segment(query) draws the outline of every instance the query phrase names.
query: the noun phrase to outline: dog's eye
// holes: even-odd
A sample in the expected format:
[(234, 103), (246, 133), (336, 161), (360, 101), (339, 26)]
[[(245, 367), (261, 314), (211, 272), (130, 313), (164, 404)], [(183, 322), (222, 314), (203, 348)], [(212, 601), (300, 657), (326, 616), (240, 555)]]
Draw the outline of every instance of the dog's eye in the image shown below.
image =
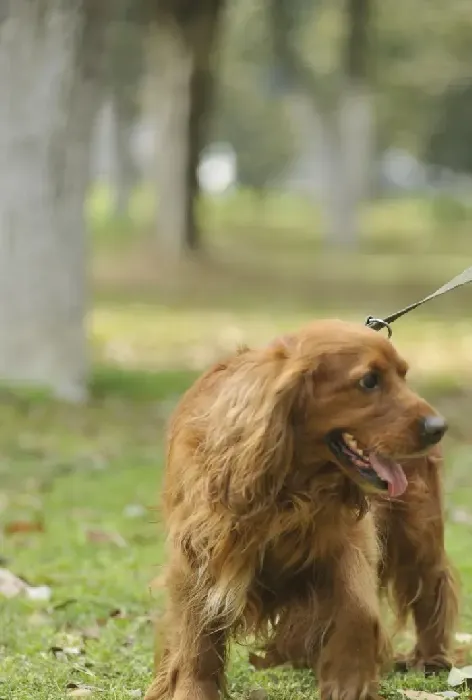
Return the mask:
[(362, 389), (366, 391), (370, 391), (374, 390), (379, 387), (380, 383), (380, 377), (379, 372), (371, 371), (366, 374), (360, 379), (359, 384)]

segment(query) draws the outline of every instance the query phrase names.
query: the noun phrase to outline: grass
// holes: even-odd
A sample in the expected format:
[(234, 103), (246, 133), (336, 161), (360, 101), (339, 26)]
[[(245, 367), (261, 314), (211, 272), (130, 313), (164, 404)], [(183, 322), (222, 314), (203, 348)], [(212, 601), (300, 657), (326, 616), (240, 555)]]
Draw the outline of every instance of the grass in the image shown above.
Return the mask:
[[(95, 248), (93, 263), (94, 304), (87, 321), (95, 369), (88, 406), (72, 407), (55, 403), (39, 393), (19, 395), (0, 389), (0, 563), (31, 584), (50, 586), (50, 600), (0, 599), (0, 700), (55, 700), (82, 695), (111, 700), (139, 697), (150, 681), (152, 661), (152, 618), (162, 611), (163, 591), (150, 591), (149, 582), (160, 573), (165, 556), (157, 502), (163, 466), (163, 438), (165, 422), (178, 397), (200, 370), (241, 342), (262, 343), (317, 316), (336, 315), (361, 322), (368, 313), (386, 313), (434, 289), (467, 265), (462, 222), (454, 222), (449, 239), (436, 232), (431, 239), (431, 209), (428, 202), (411, 200), (377, 204), (365, 212), (364, 251), (354, 257), (321, 252), (318, 219), (311, 205), (292, 196), (270, 197), (259, 210), (245, 193), (201, 205), (209, 251), (198, 261), (170, 271), (155, 252), (149, 238), (153, 201), (145, 189), (135, 194), (129, 221), (110, 221), (107, 193), (99, 187), (91, 197), (89, 211)], [(470, 297), (460, 291), (395, 324), (394, 341), (412, 363), (412, 379), (445, 410), (459, 433), (470, 438), (472, 330), (466, 313)], [(470, 525), (454, 516), (457, 509), (470, 513), (470, 456), (466, 445), (448, 440), (447, 507), (451, 516), (447, 532), (448, 548), (463, 577), (464, 602), (461, 632), (472, 632), (472, 565)], [(230, 687), (235, 700), (258, 697), (250, 692), (264, 687), (272, 700), (306, 700), (314, 696), (311, 674), (284, 670), (254, 673), (246, 664), (246, 649), (236, 648), (232, 656)], [(399, 688), (438, 691), (447, 689), (446, 680), (412, 676), (386, 678), (382, 693), (385, 698), (399, 697)]]
[[(185, 306), (148, 300), (146, 303), (120, 303), (109, 301), (97, 303), (90, 316), (89, 327), (95, 359), (98, 363), (145, 369), (186, 368), (200, 371), (217, 358), (231, 351), (239, 343), (260, 344), (318, 318), (334, 315), (357, 322), (363, 322), (367, 314), (363, 311), (339, 310), (335, 313), (314, 306), (311, 310), (279, 307), (275, 302), (270, 311), (256, 308), (241, 309), (228, 307), (221, 309)], [(421, 309), (394, 324), (394, 339), (397, 346), (410, 360), (414, 373), (420, 376), (438, 376), (442, 382), (447, 375), (464, 385), (471, 377), (472, 326), (466, 317), (431, 317)]]
[[(53, 598), (44, 605), (14, 598), (0, 608), (0, 698), (64, 698), (67, 683), (84, 683), (108, 690), (99, 697), (120, 698), (130, 697), (128, 691), (144, 688), (149, 677), (152, 637), (149, 614), (159, 601), (152, 600), (148, 585), (163, 558), (156, 502), (162, 464), (161, 439), (169, 387), (180, 388), (164, 377), (155, 396), (123, 399), (123, 388), (115, 384), (115, 391), (101, 396), (111, 377), (102, 374), (97, 382), (97, 395), (87, 408), (73, 408), (46, 402), (13, 401), (2, 407), (1, 429), (3, 506), (0, 516), (4, 529), (20, 527), (21, 523), (40, 523), (40, 531), (5, 535), (1, 552), (9, 568), (32, 584), (50, 585)], [(72, 649), (72, 653), (52, 652), (52, 647)]]
[[(374, 201), (364, 207), (361, 218), (360, 253), (355, 256), (326, 248), (323, 244), (320, 212), (311, 199), (291, 193), (269, 192), (261, 206), (255, 207), (251, 193), (239, 190), (220, 197), (204, 198), (200, 203), (199, 218), (203, 232), (204, 252), (196, 263), (185, 266), (183, 275), (177, 273), (157, 248), (155, 228), (155, 201), (153, 189), (144, 185), (134, 192), (127, 220), (113, 218), (111, 195), (105, 186), (96, 186), (90, 195), (87, 212), (94, 252), (93, 271), (96, 292), (101, 296), (142, 299), (144, 294), (152, 299), (221, 309), (230, 306), (270, 310), (275, 302), (281, 308), (367, 309), (369, 314), (375, 286), (376, 313), (386, 312), (429, 292), (462, 269), (465, 258), (472, 253), (470, 230), (472, 207), (464, 205), (456, 218), (450, 213), (456, 210), (430, 198), (409, 198)], [(463, 297), (459, 295), (448, 307), (454, 309)]]
[[(261, 245), (274, 245), (278, 249), (291, 236), (294, 247), (305, 252), (319, 248), (322, 243), (322, 215), (314, 197), (296, 193), (275, 190), (267, 192), (264, 198), (256, 197), (249, 191), (239, 188), (219, 196), (201, 196), (198, 214), (213, 244), (219, 241), (221, 245), (230, 243), (234, 233), (253, 245), (255, 240)], [(459, 202), (451, 196), (416, 196), (373, 200), (363, 207), (361, 214), (362, 242), (369, 251), (386, 252), (399, 251), (409, 254), (413, 252), (444, 252), (462, 249), (467, 240), (472, 216), (471, 201)], [(90, 193), (87, 208), (87, 213), (96, 241), (106, 247), (115, 246), (118, 240), (125, 246), (131, 229), (146, 232), (153, 224), (157, 206), (153, 183), (145, 183), (134, 191), (130, 203), (128, 219), (113, 218), (113, 195), (106, 184), (97, 184)]]
[[(150, 594), (149, 581), (159, 574), (164, 557), (162, 531), (159, 525), (159, 511), (155, 509), (162, 470), (162, 439), (164, 423), (178, 395), (194, 377), (190, 372), (120, 372), (109, 367), (98, 372), (92, 385), (92, 399), (87, 407), (69, 407), (39, 398), (5, 396), (0, 408), (0, 437), (1, 463), (0, 519), (2, 564), (33, 585), (47, 585), (52, 589), (51, 599), (43, 602), (14, 598), (0, 603), (0, 698), (20, 700), (60, 700), (79, 691), (104, 700), (137, 697), (150, 680), (152, 657), (152, 617), (162, 609), (162, 595), (158, 590)], [(231, 688), (235, 698), (243, 700), (253, 690), (263, 687), (274, 700), (305, 699), (313, 696), (311, 674), (284, 670), (254, 673), (247, 664), (245, 649), (235, 649), (231, 670)], [(470, 555), (470, 526), (450, 523), (448, 531), (448, 546), (463, 575), (466, 601), (465, 616), (470, 615), (469, 601), (472, 596), (472, 559)], [(383, 688), (384, 697), (398, 697), (397, 689), (446, 690), (446, 678), (430, 680), (420, 676), (386, 678)], [(462, 632), (472, 629), (470, 617), (463, 617)]]

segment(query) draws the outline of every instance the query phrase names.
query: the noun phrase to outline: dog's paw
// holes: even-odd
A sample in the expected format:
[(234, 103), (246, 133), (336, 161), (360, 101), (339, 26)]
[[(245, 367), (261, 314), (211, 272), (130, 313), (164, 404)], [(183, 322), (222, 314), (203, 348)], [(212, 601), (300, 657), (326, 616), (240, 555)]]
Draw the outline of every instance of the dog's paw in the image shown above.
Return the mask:
[(394, 672), (403, 674), (408, 672), (423, 673), (427, 676), (433, 676), (450, 671), (452, 665), (448, 660), (435, 658), (430, 660), (424, 659), (416, 655), (412, 654), (408, 656), (396, 656), (394, 662)]

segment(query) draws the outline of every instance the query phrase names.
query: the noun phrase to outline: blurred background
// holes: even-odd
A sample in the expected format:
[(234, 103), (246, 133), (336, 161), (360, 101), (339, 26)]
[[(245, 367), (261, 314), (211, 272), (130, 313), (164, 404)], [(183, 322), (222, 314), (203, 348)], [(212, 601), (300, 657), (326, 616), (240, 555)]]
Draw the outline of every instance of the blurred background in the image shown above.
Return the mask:
[[(428, 294), (472, 263), (472, 11), (468, 0), (395, 0), (35, 0), (11, 0), (0, 7), (0, 416), (0, 563), (22, 580), (47, 586), (57, 607), (21, 599), (0, 610), (0, 664), (9, 670), (17, 698), (36, 677), (51, 678), (35, 697), (55, 698), (71, 670), (32, 654), (17, 677), (19, 650), (43, 645), (105, 618), (108, 638), (97, 637), (95, 664), (105, 664), (106, 648), (125, 653), (121, 638), (134, 634), (143, 650), (123, 684), (149, 672), (150, 634), (130, 631), (125, 614), (107, 617), (110, 610), (132, 609), (134, 619), (150, 607), (145, 584), (164, 555), (147, 509), (157, 503), (165, 422), (181, 393), (204, 367), (242, 343), (263, 343), (315, 317), (332, 316), (364, 322), (366, 315), (383, 316)], [(472, 288), (464, 287), (395, 322), (393, 341), (410, 362), (412, 382), (446, 414), (452, 426), (447, 441), (446, 501), (450, 550), (465, 576), (466, 604), (463, 627), (472, 626), (467, 612), (472, 585), (470, 543), (472, 521), (471, 438), (472, 380)], [(39, 615), (33, 634), (28, 626), (32, 614)]]

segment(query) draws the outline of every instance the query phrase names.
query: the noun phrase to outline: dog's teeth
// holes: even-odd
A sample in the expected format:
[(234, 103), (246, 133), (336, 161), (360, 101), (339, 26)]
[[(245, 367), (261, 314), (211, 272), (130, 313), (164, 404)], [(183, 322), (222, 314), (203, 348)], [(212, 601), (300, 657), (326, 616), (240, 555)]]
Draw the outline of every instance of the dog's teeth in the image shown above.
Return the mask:
[(346, 444), (351, 448), (358, 451), (358, 447), (357, 442), (353, 436), (347, 433), (343, 433), (343, 438)]

